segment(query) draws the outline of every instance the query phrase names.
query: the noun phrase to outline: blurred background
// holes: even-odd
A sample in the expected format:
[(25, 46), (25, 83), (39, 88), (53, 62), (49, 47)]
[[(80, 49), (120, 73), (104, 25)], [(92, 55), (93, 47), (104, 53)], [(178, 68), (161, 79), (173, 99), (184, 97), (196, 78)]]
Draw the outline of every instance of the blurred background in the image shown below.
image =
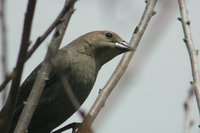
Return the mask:
[[(143, 133), (147, 132), (154, 133), (179, 133), (183, 132), (184, 122), (184, 111), (183, 104), (188, 94), (192, 77), (190, 63), (188, 53), (183, 39), (184, 37), (181, 23), (177, 19), (180, 15), (179, 11), (178, 0), (159, 0), (155, 8), (157, 14), (153, 16), (134, 56), (125, 74), (122, 78), (109, 98), (106, 104), (93, 124), (94, 133), (129, 133), (127, 132)], [(85, 33), (96, 30), (110, 30), (117, 33), (128, 42), (129, 42), (133, 32), (140, 20), (146, 5), (144, 1), (138, 0), (79, 0), (75, 6), (76, 10), (73, 15), (70, 22), (61, 47), (67, 44), (79, 36)], [(27, 0), (14, 1), (12, 0), (6, 0), (6, 13), (8, 44), (8, 70), (11, 71), (15, 65), (18, 54), (21, 39), (24, 17), (27, 4)], [(37, 37), (43, 33), (56, 17), (59, 12), (62, 8), (64, 4), (65, 0), (39, 0), (37, 4), (32, 28), (31, 41), (35, 41)], [(98, 95), (99, 89), (103, 88), (122, 56), (116, 58), (102, 67), (92, 91), (86, 101), (81, 107), (84, 111), (88, 111)], [(196, 48), (200, 49), (200, 31), (199, 29), (200, 19), (198, 14), (199, 10), (200, 1), (187, 1), (187, 6), (191, 23), (191, 27), (193, 39)], [(28, 75), (44, 58), (51, 37), (50, 35), (26, 64), (23, 76), (22, 82)], [(191, 133), (196, 133), (200, 132), (198, 125), (200, 124), (199, 115), (195, 98), (193, 98), (192, 112), (191, 115), (195, 123), (191, 129)], [(82, 121), (78, 114), (74, 114), (64, 125), (74, 122), (78, 122)], [(1, 74), (0, 81), (4, 81)], [(70, 133), (72, 131), (66, 131), (66, 133)], [(0, 67), (0, 74), (2, 70)]]

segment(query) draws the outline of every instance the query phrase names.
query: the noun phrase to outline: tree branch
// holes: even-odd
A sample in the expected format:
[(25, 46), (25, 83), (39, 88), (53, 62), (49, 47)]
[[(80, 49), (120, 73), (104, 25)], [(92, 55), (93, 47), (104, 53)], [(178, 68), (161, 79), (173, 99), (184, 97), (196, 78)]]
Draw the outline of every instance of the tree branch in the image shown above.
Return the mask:
[(77, 0), (69, 0), (69, 2), (70, 3), (66, 4), (65, 5), (57, 17), (54, 21), (44, 33), (39, 37), (37, 39), (35, 43), (32, 47), (28, 52), (26, 56), (26, 60), (28, 60), (32, 55), (35, 51), (46, 38), (58, 24), (62, 22), (62, 18), (65, 14), (66, 12), (70, 10), (70, 9), (74, 4), (76, 1)]
[(0, 88), (0, 93), (3, 89), (4, 91), (4, 89), (9, 82), (9, 81), (15, 77), (15, 68), (12, 72), (7, 74), (5, 78), (4, 76), (4, 81), (1, 83)]
[(78, 130), (77, 132), (80, 133), (86, 133), (93, 122), (100, 111), (104, 105), (108, 97), (120, 79), (124, 73), (128, 65), (138, 46), (142, 36), (151, 18), (154, 14), (155, 13), (154, 10), (153, 10), (157, 0), (148, 0), (147, 3), (146, 7), (140, 22), (138, 26), (136, 27), (132, 37), (130, 41), (130, 45), (133, 46), (133, 51), (125, 54), (119, 63), (119, 64), (112, 75), (109, 80), (101, 91), (95, 102), (87, 115), (83, 121), (82, 125), (81, 126)]
[(6, 133), (10, 122), (13, 110), (18, 94), (19, 87), (21, 79), (22, 72), (24, 67), (26, 53), (29, 46), (29, 40), (31, 31), (32, 21), (33, 19), (36, 2), (36, 0), (32, 0), (28, 2), (27, 11), (25, 15), (25, 17), (23, 31), (21, 43), (19, 54), (17, 61), (17, 63), (15, 69), (15, 75), (12, 82), (11, 87), (9, 94), (8, 99), (5, 106), (4, 110), (1, 111), (0, 122), (0, 132), (4, 132)]
[(6, 11), (5, 8), (5, 1), (3, 0), (0, 1), (1, 2), (0, 5), (1, 9), (0, 7), (0, 17), (1, 23), (0, 27), (1, 25), (2, 40), (2, 65), (3, 77), (5, 78), (7, 74), (7, 38), (6, 34), (7, 36), (6, 27), (5, 12)]
[[(73, 7), (73, 5), (71, 5), (72, 7), (67, 10), (65, 11), (67, 11), (61, 19), (63, 20), (57, 27), (50, 44), (45, 58), (39, 71), (35, 82), (33, 86), (32, 90), (29, 96), (26, 104), (23, 110), (18, 123), (15, 129), (14, 133), (17, 133), (26, 132), (26, 131), (31, 120), (33, 114), (38, 102), (41, 95), (43, 91), (45, 84), (45, 80), (48, 79), (49, 73), (51, 72), (52, 68), (51, 59), (55, 56), (57, 52), (64, 35), (69, 21), (74, 10)], [(66, 3), (64, 4), (68, 5), (70, 3), (66, 0)], [(72, 1), (76, 1), (74, 0), (70, 0), (70, 2)]]
[(190, 27), (190, 22), (187, 15), (187, 11), (185, 3), (185, 0), (179, 0), (179, 5), (181, 17), (179, 20), (182, 22), (182, 25), (184, 33), (185, 38), (184, 41), (186, 44), (187, 48), (190, 58), (192, 72), (193, 80), (192, 87), (194, 91), (196, 98), (199, 111), (200, 114), (200, 81), (199, 77), (198, 62), (197, 58), (198, 54), (197, 50), (195, 50), (193, 43)]
[[(54, 21), (49, 27), (42, 35), (38, 37), (30, 50), (28, 50), (26, 57), (26, 61), (28, 60), (37, 49), (40, 45), (47, 37), (58, 24), (62, 22), (61, 19), (66, 12), (67, 11), (69, 10), (72, 5), (75, 5), (73, 4), (77, 1), (75, 0), (71, 0), (73, 1), (69, 1), (69, 4), (65, 5), (57, 17)], [(1, 82), (0, 88), (0, 92), (2, 91), (9, 82), (14, 76), (15, 72), (15, 70), (12, 71), (12, 72), (7, 75), (2, 83)]]
[[(1, 28), (2, 48), (2, 70), (3, 74), (2, 72), (2, 77), (5, 79), (7, 76), (7, 64), (8, 66), (7, 59), (8, 58), (7, 55), (8, 57), (7, 50), (7, 44), (8, 46), (7, 40), (7, 36), (6, 21), (5, 15), (6, 13), (6, 5), (4, 0), (1, 0), (0, 3), (1, 1), (0, 6), (0, 17), (1, 23), (0, 27), (1, 26), (0, 30)], [(1, 97), (3, 105), (5, 103), (6, 97), (8, 91), (4, 91), (2, 97)]]

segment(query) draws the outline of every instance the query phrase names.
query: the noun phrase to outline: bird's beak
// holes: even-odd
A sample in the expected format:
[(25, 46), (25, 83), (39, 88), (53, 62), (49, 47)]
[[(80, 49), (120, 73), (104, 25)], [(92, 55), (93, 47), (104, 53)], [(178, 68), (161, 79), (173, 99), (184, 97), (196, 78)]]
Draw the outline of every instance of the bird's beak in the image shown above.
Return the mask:
[(123, 49), (127, 51), (132, 51), (133, 50), (131, 46), (130, 47), (126, 41), (124, 41), (120, 42), (121, 43), (117, 42), (115, 43), (116, 47), (121, 48), (119, 49)]

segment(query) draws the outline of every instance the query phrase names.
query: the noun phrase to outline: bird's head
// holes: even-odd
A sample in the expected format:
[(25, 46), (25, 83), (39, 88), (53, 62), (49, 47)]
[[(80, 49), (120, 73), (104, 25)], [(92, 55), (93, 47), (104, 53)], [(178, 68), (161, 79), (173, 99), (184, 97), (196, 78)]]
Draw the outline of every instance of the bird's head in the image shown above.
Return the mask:
[(93, 55), (100, 66), (101, 66), (112, 59), (113, 58), (118, 55), (125, 52), (129, 51), (133, 50), (132, 49), (128, 44), (127, 42), (123, 40), (120, 36), (113, 32), (109, 31), (95, 31), (86, 34), (82, 36), (81, 37), (85, 43), (83, 44), (86, 44), (86, 48), (89, 53), (93, 54)]

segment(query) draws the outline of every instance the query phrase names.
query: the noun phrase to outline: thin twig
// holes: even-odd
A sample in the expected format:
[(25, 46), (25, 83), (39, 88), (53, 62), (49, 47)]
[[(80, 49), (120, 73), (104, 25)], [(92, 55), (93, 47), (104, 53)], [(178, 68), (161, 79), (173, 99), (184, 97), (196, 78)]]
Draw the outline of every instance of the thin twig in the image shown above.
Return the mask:
[(7, 33), (6, 26), (5, 13), (6, 15), (5, 10), (6, 12), (5, 7), (5, 1), (3, 0), (0, 1), (1, 2), (0, 5), (1, 9), (0, 7), (0, 15), (1, 19), (0, 17), (1, 22), (2, 42), (2, 65), (3, 77), (5, 78), (7, 74), (7, 35), (6, 37)]
[[(74, 4), (76, 1), (77, 0), (73, 0), (68, 2), (70, 3), (64, 7), (59, 14), (55, 20), (43, 34), (39, 37), (38, 37), (33, 45), (30, 49), (31, 50), (28, 50), (26, 57), (26, 61), (28, 60), (37, 49), (40, 45), (47, 37), (58, 24), (62, 22), (61, 20), (62, 16), (67, 12), (65, 11), (68, 11), (71, 6), (74, 5)], [(1, 82), (0, 88), (0, 92), (2, 91), (11, 79), (12, 79), (15, 72), (15, 70), (12, 71), (12, 72), (7, 75), (2, 83)]]
[(184, 41), (186, 44), (187, 48), (190, 58), (192, 72), (193, 80), (192, 87), (194, 91), (196, 98), (199, 111), (200, 114), (200, 81), (199, 76), (198, 63), (198, 59), (197, 61), (198, 54), (197, 50), (195, 50), (193, 43), (190, 27), (190, 22), (187, 15), (187, 11), (186, 7), (185, 0), (179, 0), (179, 5), (181, 17), (180, 20), (181, 20), (184, 33), (185, 38)]
[(107, 99), (111, 92), (114, 88), (124, 73), (130, 61), (138, 46), (142, 36), (150, 20), (154, 13), (154, 7), (157, 1), (158, 0), (148, 0), (147, 3), (146, 7), (140, 22), (138, 26), (136, 28), (130, 41), (130, 45), (132, 45), (134, 51), (125, 54), (119, 63), (119, 64), (113, 73), (109, 80), (101, 91), (95, 102), (84, 120), (81, 126), (78, 130), (78, 133), (87, 133), (88, 129), (91, 125), (100, 111), (104, 105)]
[[(49, 73), (51, 72), (52, 68), (51, 60), (56, 54), (58, 50), (64, 35), (69, 21), (74, 10), (70, 8), (69, 9), (66, 13), (67, 14), (62, 14), (64, 15), (61, 19), (63, 20), (57, 27), (50, 44), (45, 58), (39, 71), (36, 79), (31, 92), (28, 98), (27, 103), (24, 108), (22, 112), (19, 120), (15, 129), (14, 133), (19, 133), (26, 132), (26, 131), (31, 120), (33, 114), (38, 102), (44, 88), (46, 79), (48, 79)], [(65, 4), (69, 4), (67, 0)], [(73, 4), (72, 7), (73, 9)], [(73, 0), (69, 0), (71, 1)]]
[(189, 133), (189, 132), (191, 128), (194, 123), (195, 122), (191, 120), (191, 113), (192, 103), (192, 99), (194, 95), (194, 92), (192, 88), (190, 88), (188, 94), (188, 95), (184, 103), (184, 111), (185, 115), (184, 118), (185, 116), (184, 121), (184, 128), (183, 133)]
[[(1, 0), (0, 3), (1, 1), (0, 6), (0, 15), (1, 25), (2, 45), (2, 64), (3, 78), (4, 80), (7, 76), (7, 60), (8, 56), (7, 51), (7, 36), (6, 21), (5, 15), (6, 13), (6, 5), (4, 0)], [(4, 105), (6, 98), (6, 97), (8, 90), (5, 90), (2, 95), (1, 100), (2, 98), (2, 102)]]
[(15, 69), (15, 75), (12, 82), (11, 87), (9, 94), (8, 99), (6, 102), (6, 104), (4, 110), (2, 110), (0, 116), (1, 114), (0, 132), (4, 132), (6, 133), (11, 119), (12, 114), (15, 104), (18, 94), (19, 87), (21, 79), (22, 73), (24, 66), (26, 53), (29, 46), (29, 40), (31, 31), (32, 21), (33, 19), (36, 2), (36, 0), (32, 0), (28, 2), (27, 10), (24, 21), (24, 24), (22, 37), (19, 54), (18, 56), (17, 63)]
[(5, 76), (7, 77), (5, 77), (3, 82), (1, 83), (0, 88), (0, 93), (3, 89), (4, 91), (4, 89), (11, 79), (14, 77), (15, 69), (10, 73)]
[(26, 56), (26, 60), (28, 60), (35, 51), (46, 38), (58, 24), (62, 22), (62, 19), (61, 19), (68, 10), (69, 12), (69, 9), (73, 6), (76, 1), (77, 0), (69, 0), (69, 3), (63, 7), (63, 8), (57, 17), (54, 21), (44, 33), (39, 37), (37, 39), (35, 43), (29, 51), (28, 51)]

